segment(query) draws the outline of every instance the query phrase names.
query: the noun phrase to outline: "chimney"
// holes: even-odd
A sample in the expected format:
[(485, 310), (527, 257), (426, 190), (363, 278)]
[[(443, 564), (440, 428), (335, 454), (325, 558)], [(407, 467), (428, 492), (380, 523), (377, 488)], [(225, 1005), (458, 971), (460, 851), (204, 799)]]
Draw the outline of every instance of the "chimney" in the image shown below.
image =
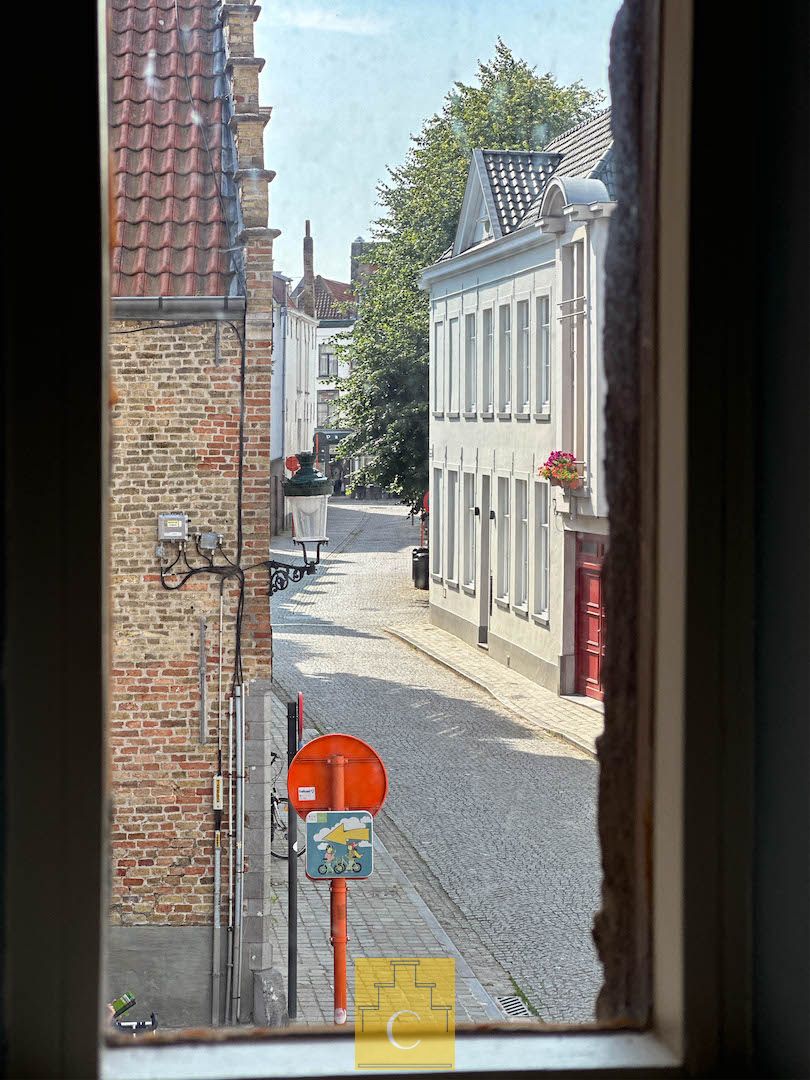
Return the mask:
[(351, 244), (351, 268), (350, 272), (352, 285), (356, 285), (370, 276), (376, 269), (375, 265), (367, 260), (373, 249), (373, 242), (367, 242), (359, 235)]
[(305, 228), (305, 236), (303, 242), (303, 288), (301, 296), (301, 305), (304, 313), (311, 316), (315, 316), (315, 295), (314, 262), (313, 240), (310, 233), (310, 221), (306, 219)]

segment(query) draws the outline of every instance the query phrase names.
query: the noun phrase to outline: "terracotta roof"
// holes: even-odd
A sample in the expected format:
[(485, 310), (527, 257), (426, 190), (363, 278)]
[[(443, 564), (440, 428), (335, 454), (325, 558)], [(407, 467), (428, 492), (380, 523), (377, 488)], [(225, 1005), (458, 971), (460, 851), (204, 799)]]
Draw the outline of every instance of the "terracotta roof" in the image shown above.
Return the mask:
[[(320, 320), (342, 320), (351, 319), (356, 316), (355, 297), (352, 284), (325, 278), (320, 275), (315, 275), (315, 315)], [(303, 291), (304, 282), (302, 277), (292, 294), (293, 298), (298, 301)], [(349, 305), (348, 309), (343, 305)]]
[(109, 0), (110, 135), (114, 174), (112, 178), (116, 237), (112, 260), (112, 295), (117, 296), (224, 296), (240, 290), (235, 283), (235, 258), (230, 252), (237, 229), (238, 207), (231, 174), (235, 157), (230, 131), (224, 44), (219, 18), (221, 0)]

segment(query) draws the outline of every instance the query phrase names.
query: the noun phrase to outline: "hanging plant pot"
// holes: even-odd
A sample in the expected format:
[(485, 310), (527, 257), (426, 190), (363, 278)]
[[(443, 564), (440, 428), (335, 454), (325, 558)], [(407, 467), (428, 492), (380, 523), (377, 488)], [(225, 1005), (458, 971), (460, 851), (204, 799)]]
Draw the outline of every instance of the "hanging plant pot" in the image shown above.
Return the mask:
[(573, 490), (582, 486), (582, 480), (577, 468), (578, 463), (572, 453), (561, 451), (553, 451), (545, 462), (538, 470), (539, 475), (548, 480), (552, 486), (559, 487), (565, 491)]

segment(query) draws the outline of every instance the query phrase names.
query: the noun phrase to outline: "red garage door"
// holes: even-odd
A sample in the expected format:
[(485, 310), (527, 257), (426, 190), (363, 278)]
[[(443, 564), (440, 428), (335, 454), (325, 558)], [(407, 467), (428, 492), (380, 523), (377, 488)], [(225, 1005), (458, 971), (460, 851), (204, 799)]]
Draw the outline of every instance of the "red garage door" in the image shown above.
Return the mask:
[(577, 538), (576, 579), (576, 692), (600, 701), (604, 699), (602, 672), (606, 638), (606, 622), (602, 589), (602, 568), (606, 545), (604, 539), (580, 534)]

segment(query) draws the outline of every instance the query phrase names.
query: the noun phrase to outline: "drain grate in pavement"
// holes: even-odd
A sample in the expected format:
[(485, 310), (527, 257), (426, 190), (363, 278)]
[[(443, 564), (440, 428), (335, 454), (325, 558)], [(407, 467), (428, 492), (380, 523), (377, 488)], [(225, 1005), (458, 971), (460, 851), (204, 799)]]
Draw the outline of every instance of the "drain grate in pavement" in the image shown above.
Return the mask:
[(532, 1015), (523, 1000), (517, 996), (501, 996), (496, 999), (501, 1007), (508, 1016), (521, 1017), (527, 1017)]

